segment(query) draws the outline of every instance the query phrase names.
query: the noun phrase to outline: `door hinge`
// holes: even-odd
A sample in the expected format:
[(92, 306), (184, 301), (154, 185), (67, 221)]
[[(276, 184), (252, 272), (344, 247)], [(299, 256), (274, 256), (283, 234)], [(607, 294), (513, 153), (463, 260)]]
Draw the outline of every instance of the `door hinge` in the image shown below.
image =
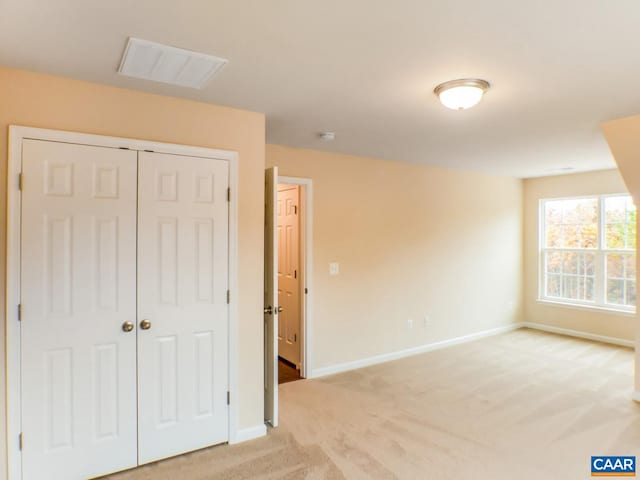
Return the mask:
[(227, 391), (227, 405), (230, 405), (230, 391)]
[(227, 304), (230, 304), (230, 290), (227, 290), (227, 297), (226, 295)]
[(305, 295), (306, 294), (308, 294), (308, 290), (306, 287), (304, 290)]
[(24, 179), (23, 173), (20, 173), (18, 176), (18, 186), (20, 191), (24, 190), (23, 189)]
[(294, 279), (297, 279), (297, 270), (294, 270)]
[(22, 321), (22, 308), (21, 304), (18, 304), (17, 309), (17, 311), (18, 321)]
[(19, 450), (21, 451), (23, 448), (23, 434), (21, 433), (20, 432), (18, 441), (19, 445)]
[(227, 201), (230, 202), (231, 198), (231, 190), (229, 187), (227, 190)]
[(294, 342), (297, 342), (297, 334), (294, 334)]
[(298, 211), (298, 207), (296, 206), (294, 206), (294, 214), (297, 215)]

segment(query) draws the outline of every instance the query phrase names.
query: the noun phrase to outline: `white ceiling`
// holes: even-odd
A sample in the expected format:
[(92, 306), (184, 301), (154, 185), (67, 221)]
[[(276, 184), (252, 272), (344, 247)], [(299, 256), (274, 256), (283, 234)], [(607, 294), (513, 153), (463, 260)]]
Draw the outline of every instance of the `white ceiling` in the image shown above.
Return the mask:
[[(0, 65), (9, 66), (242, 108), (267, 113), (267, 142), (522, 177), (556, 174), (568, 166), (580, 171), (610, 168), (615, 165), (598, 125), (603, 121), (640, 113), (640, 3), (635, 0), (481, 0), (326, 0), (319, 2), (303, 0), (0, 0)], [(129, 35), (227, 58), (231, 61), (202, 92), (119, 76), (116, 71)], [(439, 82), (462, 77), (480, 77), (493, 84), (483, 101), (472, 110), (457, 112), (443, 108), (431, 91)], [(338, 138), (332, 143), (321, 142), (316, 133), (322, 130), (335, 130)]]

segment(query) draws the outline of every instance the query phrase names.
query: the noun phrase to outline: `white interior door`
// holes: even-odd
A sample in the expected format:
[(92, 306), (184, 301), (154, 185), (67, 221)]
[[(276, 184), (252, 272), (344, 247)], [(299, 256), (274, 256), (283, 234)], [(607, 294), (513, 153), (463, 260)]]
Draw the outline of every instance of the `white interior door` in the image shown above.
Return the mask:
[(299, 187), (295, 185), (280, 185), (278, 189), (277, 214), (278, 228), (278, 304), (283, 310), (278, 316), (278, 355), (294, 364), (299, 369), (300, 367), (300, 320), (301, 316), (300, 305), (300, 285), (301, 281), (300, 262)]
[(138, 366), (139, 460), (141, 464), (223, 442), (228, 440), (228, 306), (227, 301), (228, 279), (228, 197), (229, 174), (228, 161), (145, 152), (139, 152), (138, 295)]
[(277, 267), (278, 263), (277, 240), (277, 195), (278, 173), (277, 167), (273, 167), (266, 170), (265, 175), (265, 268), (264, 326), (265, 350), (265, 421), (269, 422), (274, 427), (278, 425), (278, 347), (277, 324), (278, 308), (277, 304), (278, 298), (278, 286)]
[[(22, 246), (21, 276), (22, 428), (23, 434), (22, 467), (24, 480), (79, 480), (135, 466), (137, 462), (136, 429), (136, 284), (136, 152), (132, 151), (25, 139), (23, 143)], [(123, 331), (124, 322), (130, 322), (131, 331)]]

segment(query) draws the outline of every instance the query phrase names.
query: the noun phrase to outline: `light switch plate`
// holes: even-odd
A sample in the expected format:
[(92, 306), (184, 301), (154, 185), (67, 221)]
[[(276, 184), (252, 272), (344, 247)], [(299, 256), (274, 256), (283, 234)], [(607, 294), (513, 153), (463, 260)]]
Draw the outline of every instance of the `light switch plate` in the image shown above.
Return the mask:
[(338, 275), (339, 273), (339, 263), (335, 262), (331, 262), (329, 265), (329, 274), (332, 275)]

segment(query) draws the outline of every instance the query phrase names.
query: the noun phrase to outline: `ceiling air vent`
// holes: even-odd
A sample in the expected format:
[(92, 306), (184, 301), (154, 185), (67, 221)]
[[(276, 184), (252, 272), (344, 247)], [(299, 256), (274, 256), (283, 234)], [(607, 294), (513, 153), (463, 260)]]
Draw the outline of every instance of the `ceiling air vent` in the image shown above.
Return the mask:
[(122, 75), (176, 85), (199, 89), (203, 88), (210, 78), (222, 69), (229, 60), (221, 58), (131, 37), (129, 40), (118, 71)]

